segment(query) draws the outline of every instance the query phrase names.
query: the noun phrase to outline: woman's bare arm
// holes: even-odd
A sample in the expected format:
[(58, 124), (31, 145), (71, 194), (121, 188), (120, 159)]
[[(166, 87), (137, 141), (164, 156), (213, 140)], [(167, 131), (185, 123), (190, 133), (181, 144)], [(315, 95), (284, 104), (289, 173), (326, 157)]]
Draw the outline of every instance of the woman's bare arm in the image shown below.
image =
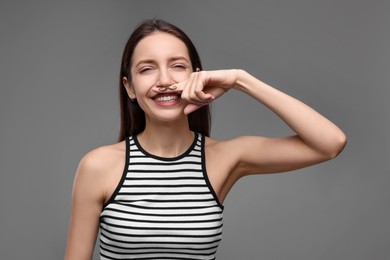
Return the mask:
[(99, 218), (104, 199), (101, 172), (102, 170), (99, 158), (99, 151), (92, 151), (84, 156), (80, 162), (77, 170), (73, 187), (72, 200), (72, 205), (68, 237), (65, 260), (88, 260), (92, 259), (93, 251), (96, 240), (99, 224)]
[[(342, 130), (326, 118), (302, 102), (278, 90), (259, 80), (243, 70), (221, 70), (217, 71), (205, 71), (193, 73), (189, 80), (178, 85), (183, 91), (182, 98), (186, 99), (189, 103), (186, 109), (187, 113), (192, 111), (222, 95), (232, 87), (247, 94), (255, 99), (271, 110), (285, 122), (297, 135), (278, 138), (268, 138), (259, 136), (249, 137), (238, 137), (222, 144), (227, 149), (222, 149), (228, 158), (236, 159), (236, 167), (231, 171), (236, 174), (235, 179), (248, 174), (282, 172), (300, 168), (328, 160), (338, 155), (346, 145), (346, 137)], [(254, 121), (262, 119), (252, 116)], [(244, 117), (246, 111), (241, 111)]]

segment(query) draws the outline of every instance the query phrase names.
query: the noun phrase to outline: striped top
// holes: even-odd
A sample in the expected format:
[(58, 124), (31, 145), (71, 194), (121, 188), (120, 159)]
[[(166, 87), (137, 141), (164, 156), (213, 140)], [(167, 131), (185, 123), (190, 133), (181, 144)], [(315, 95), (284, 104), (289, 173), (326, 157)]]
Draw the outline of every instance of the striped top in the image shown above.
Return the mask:
[(143, 149), (135, 136), (126, 138), (126, 163), (123, 175), (115, 191), (110, 199), (104, 206), (100, 216), (100, 259), (215, 259), (216, 252), (222, 235), (223, 206), (219, 201), (208, 179), (205, 166), (205, 154), (204, 149), (205, 137), (201, 134), (195, 133), (194, 141), (185, 153), (175, 158), (163, 158), (150, 154)]

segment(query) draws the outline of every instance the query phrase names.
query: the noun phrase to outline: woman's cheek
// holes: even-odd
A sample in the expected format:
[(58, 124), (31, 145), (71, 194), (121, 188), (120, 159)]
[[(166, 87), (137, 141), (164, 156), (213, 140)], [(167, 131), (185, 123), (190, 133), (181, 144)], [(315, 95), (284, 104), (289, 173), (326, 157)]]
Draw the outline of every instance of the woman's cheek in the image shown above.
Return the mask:
[(136, 90), (138, 90), (138, 92), (147, 91), (155, 85), (157, 81), (155, 76), (150, 75), (149, 76), (137, 77), (133, 79), (133, 84)]
[(185, 72), (187, 73), (177, 73), (174, 78), (174, 81), (179, 83), (180, 82), (186, 81), (190, 77), (191, 73)]

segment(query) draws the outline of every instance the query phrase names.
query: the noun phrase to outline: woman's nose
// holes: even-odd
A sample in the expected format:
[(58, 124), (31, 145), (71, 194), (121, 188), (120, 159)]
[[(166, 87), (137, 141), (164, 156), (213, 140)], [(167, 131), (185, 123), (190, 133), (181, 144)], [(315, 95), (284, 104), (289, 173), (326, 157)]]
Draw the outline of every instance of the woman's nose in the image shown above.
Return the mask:
[(174, 82), (171, 77), (171, 76), (167, 70), (166, 69), (162, 69), (159, 71), (158, 80), (156, 83), (156, 86), (159, 87), (166, 87), (171, 85), (175, 83)]

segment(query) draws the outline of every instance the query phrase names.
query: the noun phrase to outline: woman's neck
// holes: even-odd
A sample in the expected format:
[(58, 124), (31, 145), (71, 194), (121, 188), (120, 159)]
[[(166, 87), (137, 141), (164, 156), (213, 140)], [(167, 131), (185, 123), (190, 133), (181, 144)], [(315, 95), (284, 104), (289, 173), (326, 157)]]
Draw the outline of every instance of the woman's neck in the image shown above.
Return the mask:
[(164, 157), (175, 157), (180, 155), (186, 151), (190, 146), (193, 142), (194, 138), (194, 134), (189, 128), (188, 120), (186, 119), (185, 121), (162, 123), (163, 122), (152, 122), (147, 119), (146, 125), (144, 131), (139, 134), (137, 138), (143, 148), (148, 152), (157, 156)]

